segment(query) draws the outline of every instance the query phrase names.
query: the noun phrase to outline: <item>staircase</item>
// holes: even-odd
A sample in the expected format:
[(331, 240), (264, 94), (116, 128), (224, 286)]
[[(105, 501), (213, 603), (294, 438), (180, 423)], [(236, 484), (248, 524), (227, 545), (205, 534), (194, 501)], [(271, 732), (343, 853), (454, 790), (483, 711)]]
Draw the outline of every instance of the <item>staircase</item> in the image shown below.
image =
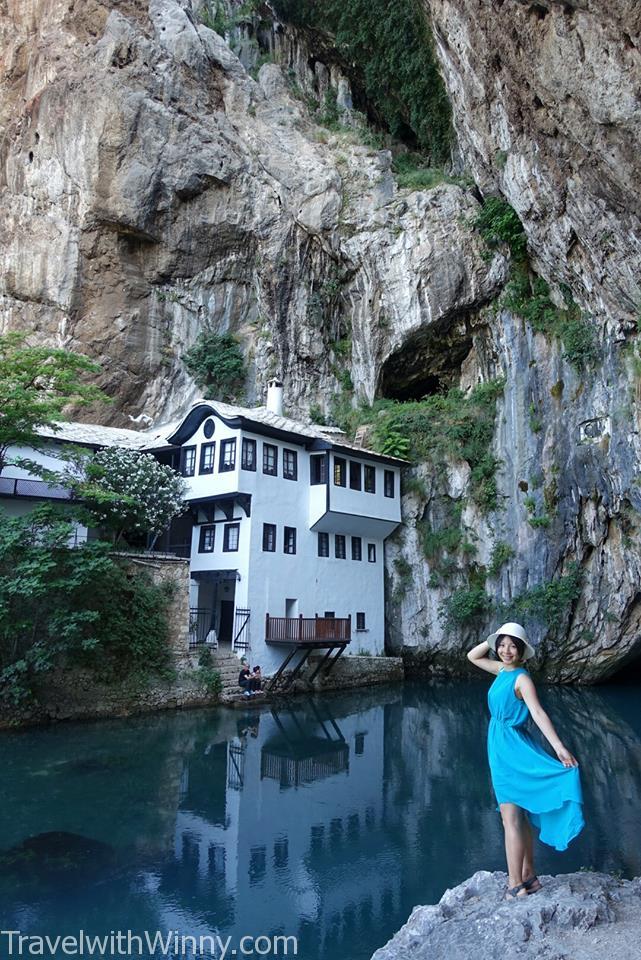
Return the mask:
[[(240, 658), (235, 654), (224, 651), (212, 650), (212, 667), (219, 672), (222, 683), (222, 688), (220, 698), (220, 702), (227, 702), (239, 695), (238, 677), (241, 667)], [(191, 651), (195, 653), (195, 658), (197, 661), (197, 651)]]

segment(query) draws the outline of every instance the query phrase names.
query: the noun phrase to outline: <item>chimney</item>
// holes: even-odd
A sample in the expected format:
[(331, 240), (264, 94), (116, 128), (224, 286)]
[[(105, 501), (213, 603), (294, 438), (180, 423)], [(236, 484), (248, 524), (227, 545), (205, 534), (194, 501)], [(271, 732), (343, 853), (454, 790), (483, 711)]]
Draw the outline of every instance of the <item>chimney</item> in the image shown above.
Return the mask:
[(281, 381), (277, 379), (268, 380), (267, 391), (266, 409), (274, 414), (278, 416), (282, 416), (283, 402), (283, 385)]

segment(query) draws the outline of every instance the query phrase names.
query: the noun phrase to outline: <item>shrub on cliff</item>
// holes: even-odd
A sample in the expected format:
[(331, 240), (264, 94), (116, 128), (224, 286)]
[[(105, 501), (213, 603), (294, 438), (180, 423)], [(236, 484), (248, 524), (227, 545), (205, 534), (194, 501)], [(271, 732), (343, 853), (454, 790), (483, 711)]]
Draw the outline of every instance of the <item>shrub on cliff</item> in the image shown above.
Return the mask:
[(70, 547), (74, 526), (62, 512), (44, 504), (23, 517), (11, 518), (0, 511), (0, 698), (16, 703), (36, 697), (38, 681), (55, 666), (83, 666), (91, 669), (99, 680), (116, 681), (141, 675), (166, 673), (170, 665), (167, 619), (168, 592), (152, 583), (143, 569), (134, 574), (112, 551), (111, 545), (96, 541)]
[(354, 85), (361, 88), (371, 110), (389, 129), (393, 136), (414, 143), (429, 154), (432, 162), (436, 164), (449, 161), (452, 132), (450, 106), (438, 68), (427, 15), (417, 0), (351, 0), (350, 4), (342, 0), (275, 0), (275, 8), (281, 18), (297, 26), (323, 33), (324, 42), (331, 33), (337, 55), (351, 72)]
[(219, 334), (211, 332), (202, 332), (194, 345), (182, 358), (185, 365), (197, 384), (204, 392), (205, 398), (232, 401), (242, 398), (246, 372), (244, 359), (238, 341), (231, 333)]

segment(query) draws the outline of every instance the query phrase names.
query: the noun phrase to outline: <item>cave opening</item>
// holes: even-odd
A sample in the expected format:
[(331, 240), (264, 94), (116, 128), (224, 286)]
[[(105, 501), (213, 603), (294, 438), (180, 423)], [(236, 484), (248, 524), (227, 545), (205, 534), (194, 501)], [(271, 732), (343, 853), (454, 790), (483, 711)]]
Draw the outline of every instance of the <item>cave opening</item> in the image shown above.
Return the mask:
[(609, 676), (605, 681), (606, 685), (619, 686), (632, 685), (637, 686), (641, 684), (641, 650), (640, 650), (629, 659), (619, 665), (615, 673)]
[(387, 358), (381, 369), (377, 392), (378, 397), (400, 401), (417, 401), (429, 396), (445, 393), (460, 382), (462, 364), (472, 348), (472, 337), (466, 325), (458, 324), (446, 332), (433, 330), (420, 331), (409, 338)]

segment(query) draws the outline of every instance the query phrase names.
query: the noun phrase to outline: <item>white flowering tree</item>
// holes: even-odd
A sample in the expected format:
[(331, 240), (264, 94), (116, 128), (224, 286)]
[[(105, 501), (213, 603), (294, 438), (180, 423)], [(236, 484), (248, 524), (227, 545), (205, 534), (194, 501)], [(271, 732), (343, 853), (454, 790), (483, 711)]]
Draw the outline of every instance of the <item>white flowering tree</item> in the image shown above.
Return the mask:
[(159, 463), (151, 454), (120, 448), (105, 448), (85, 462), (84, 477), (74, 485), (76, 494), (90, 512), (94, 523), (112, 531), (116, 544), (126, 532), (135, 535), (150, 533), (155, 537), (168, 527), (172, 519), (184, 511), (186, 487), (183, 477), (170, 467)]

